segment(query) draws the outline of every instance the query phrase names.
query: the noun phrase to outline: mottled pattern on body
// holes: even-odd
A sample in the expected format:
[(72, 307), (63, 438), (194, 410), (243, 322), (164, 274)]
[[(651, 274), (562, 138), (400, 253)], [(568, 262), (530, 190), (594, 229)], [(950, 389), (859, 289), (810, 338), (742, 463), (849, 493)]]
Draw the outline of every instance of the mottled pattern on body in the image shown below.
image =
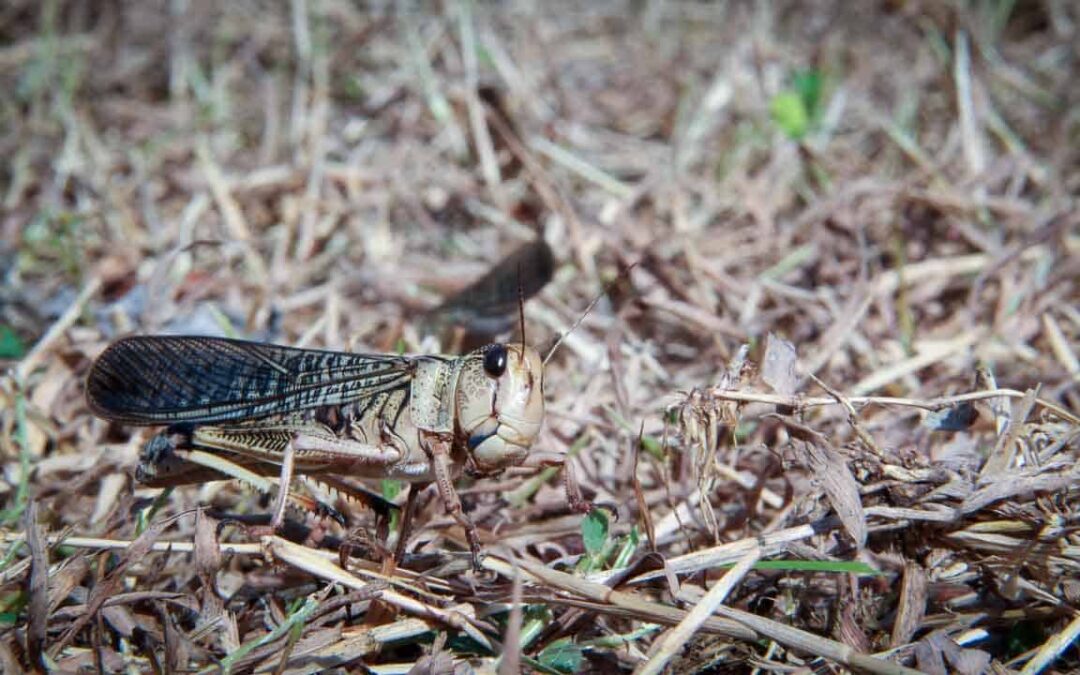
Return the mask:
[(482, 400), (485, 396), (489, 396), (490, 380), (484, 373), (482, 361), (478, 359), (473, 359), (462, 364), (456, 395), (460, 401), (473, 400)]
[(416, 372), (412, 384), (412, 398), (410, 406), (413, 421), (419, 428), (438, 433), (452, 433), (454, 429), (454, 406), (458, 375), (463, 363), (472, 357), (467, 356), (454, 359), (447, 359), (440, 357), (416, 357)]

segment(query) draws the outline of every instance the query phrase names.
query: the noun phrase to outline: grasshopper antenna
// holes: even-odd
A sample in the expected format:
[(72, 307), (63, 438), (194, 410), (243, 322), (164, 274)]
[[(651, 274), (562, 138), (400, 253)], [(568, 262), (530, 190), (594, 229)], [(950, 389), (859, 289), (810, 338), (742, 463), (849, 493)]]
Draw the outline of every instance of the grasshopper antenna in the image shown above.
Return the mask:
[(566, 332), (562, 333), (556, 342), (545, 356), (542, 362), (542, 366), (545, 367), (565, 338), (577, 329), (602, 298), (609, 293), (616, 283), (622, 280), (623, 276), (628, 276), (630, 272), (637, 264), (636, 262), (629, 265), (612, 280), (606, 284), (603, 288), (591, 301), (584, 311)]
[(522, 278), (522, 265), (519, 260), (518, 267), (518, 273), (517, 284), (519, 307), (519, 314), (521, 341), (522, 348), (519, 352), (519, 365), (523, 364), (524, 354), (524, 348), (526, 344), (525, 326), (524, 305), (525, 299)]

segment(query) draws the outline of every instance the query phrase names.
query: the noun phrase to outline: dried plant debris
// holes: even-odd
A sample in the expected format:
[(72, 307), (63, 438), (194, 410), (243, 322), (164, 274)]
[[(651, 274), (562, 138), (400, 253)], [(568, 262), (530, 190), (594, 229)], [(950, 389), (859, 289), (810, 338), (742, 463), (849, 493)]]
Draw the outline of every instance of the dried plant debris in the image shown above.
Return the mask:
[[(285, 3), (12, 2), (0, 14), (0, 420), (0, 586), (0, 671), (122, 672), (802, 672), (1059, 673), (1080, 671), (1080, 223), (1079, 10), (1074, 3), (617, 3), (521, 7), (481, 3), (362, 6), (337, 0)], [(364, 353), (460, 353), (479, 340), (525, 340), (542, 354), (564, 335), (544, 370), (545, 421), (527, 466), (492, 477), (458, 476), (455, 486), (485, 554), (474, 570), (463, 529), (434, 488), (336, 473), (297, 475), (281, 528), (270, 528), (278, 474), (223, 481), (211, 459), (176, 487), (150, 488), (135, 479), (141, 453), (157, 432), (94, 418), (84, 396), (88, 368), (111, 341), (130, 334), (208, 335)]]

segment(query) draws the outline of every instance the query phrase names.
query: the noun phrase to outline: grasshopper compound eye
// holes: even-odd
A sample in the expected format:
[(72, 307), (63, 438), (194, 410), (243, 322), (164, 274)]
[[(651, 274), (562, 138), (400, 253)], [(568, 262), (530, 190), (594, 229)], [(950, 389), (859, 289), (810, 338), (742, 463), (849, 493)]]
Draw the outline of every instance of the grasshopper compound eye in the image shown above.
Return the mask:
[(494, 378), (499, 378), (505, 372), (507, 364), (507, 347), (503, 344), (493, 344), (484, 353), (483, 367), (485, 372), (490, 376)]

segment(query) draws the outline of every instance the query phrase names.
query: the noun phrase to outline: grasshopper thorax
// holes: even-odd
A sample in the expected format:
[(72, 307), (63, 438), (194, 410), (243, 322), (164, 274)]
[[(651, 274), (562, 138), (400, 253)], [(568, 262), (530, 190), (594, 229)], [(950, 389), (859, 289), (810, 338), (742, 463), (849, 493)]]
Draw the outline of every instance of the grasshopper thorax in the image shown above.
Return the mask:
[(486, 346), (467, 355), (458, 376), (456, 391), (456, 411), (460, 434), (465, 438), (468, 458), (466, 469), (473, 473), (488, 474), (519, 464), (525, 459), (541, 427), (544, 411), (542, 359), (537, 351), (525, 345), (496, 343)]

